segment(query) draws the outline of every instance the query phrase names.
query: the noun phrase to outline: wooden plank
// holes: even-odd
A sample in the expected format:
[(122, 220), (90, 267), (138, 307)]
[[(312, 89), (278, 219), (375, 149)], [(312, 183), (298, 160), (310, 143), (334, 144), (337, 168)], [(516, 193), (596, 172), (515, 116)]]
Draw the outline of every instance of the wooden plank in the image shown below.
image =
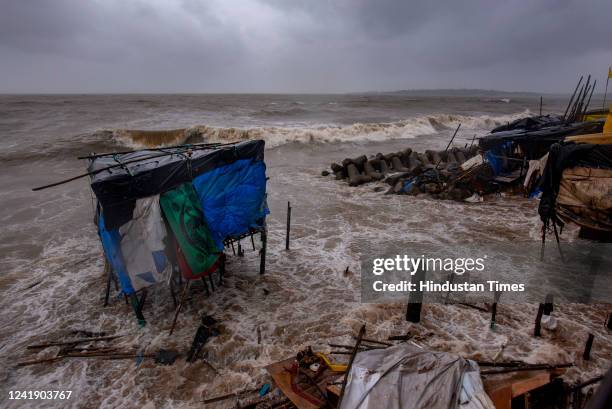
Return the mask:
[(484, 376), (483, 381), (485, 390), (495, 405), (496, 409), (510, 409), (512, 399), (519, 396), (523, 395), (528, 392), (550, 383), (551, 379), (551, 371), (526, 371), (520, 372)]
[(319, 407), (300, 396), (293, 391), (290, 372), (286, 369), (290, 368), (295, 359), (293, 357), (288, 359), (274, 363), (266, 367), (267, 372), (270, 374), (276, 385), (291, 401), (298, 409), (319, 409)]
[(493, 390), (487, 390), (487, 393), (492, 401), (496, 409), (511, 409), (512, 397), (512, 390), (511, 385), (504, 385)]
[(512, 396), (513, 398), (524, 394), (528, 392), (550, 383), (550, 373), (542, 371), (534, 374), (528, 378), (516, 381), (512, 383)]

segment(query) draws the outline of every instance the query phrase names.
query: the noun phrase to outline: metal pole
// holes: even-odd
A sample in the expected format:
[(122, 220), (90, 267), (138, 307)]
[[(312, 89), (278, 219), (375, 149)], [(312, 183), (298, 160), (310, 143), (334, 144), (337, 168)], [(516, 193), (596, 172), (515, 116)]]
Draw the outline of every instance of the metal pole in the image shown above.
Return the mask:
[(291, 208), (290, 203), (288, 200), (287, 208), (287, 212), (286, 231), (286, 250), (290, 250), (290, 238), (291, 218)]

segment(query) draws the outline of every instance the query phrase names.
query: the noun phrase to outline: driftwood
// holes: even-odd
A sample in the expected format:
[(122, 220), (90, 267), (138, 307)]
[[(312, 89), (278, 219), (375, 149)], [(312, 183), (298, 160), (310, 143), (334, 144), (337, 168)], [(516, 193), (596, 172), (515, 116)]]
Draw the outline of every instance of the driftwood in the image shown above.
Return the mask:
[(390, 341), (406, 341), (412, 338), (414, 336), (411, 334), (404, 334), (406, 335), (389, 336), (388, 339)]
[[(333, 348), (337, 348), (352, 349), (354, 348), (354, 345), (350, 345), (336, 344), (329, 343), (328, 345)], [(384, 349), (387, 347), (381, 346), (361, 345), (360, 344), (360, 349), (364, 349), (368, 350), (373, 349)]]
[(125, 336), (123, 335), (114, 335), (112, 336), (108, 336), (89, 338), (84, 338), (67, 341), (46, 343), (47, 344), (40, 344), (30, 345), (25, 348), (29, 349), (40, 349), (55, 346), (62, 346), (97, 341), (110, 340)]
[(491, 375), (522, 371), (541, 370), (551, 370), (555, 369), (566, 368), (574, 366), (574, 363), (564, 363), (566, 364), (549, 365), (547, 364), (525, 365), (513, 367), (509, 367), (498, 369), (493, 369), (480, 371), (480, 375)]
[(239, 391), (206, 399), (201, 403), (207, 404), (217, 402), (233, 398), (238, 398), (243, 395), (250, 393), (254, 393), (259, 391), (259, 389), (248, 389), (240, 391)]
[(364, 342), (378, 344), (386, 346), (393, 346), (393, 344), (387, 342), (371, 339), (365, 338), (361, 338), (362, 342)]

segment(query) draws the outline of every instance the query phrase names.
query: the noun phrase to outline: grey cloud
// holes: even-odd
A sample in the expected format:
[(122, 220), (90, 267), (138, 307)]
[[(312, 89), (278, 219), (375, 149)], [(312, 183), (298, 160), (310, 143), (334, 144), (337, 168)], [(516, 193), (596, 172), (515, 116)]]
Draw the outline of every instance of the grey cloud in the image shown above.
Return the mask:
[(443, 87), (495, 88), (542, 91), (567, 91), (580, 73), (603, 74), (612, 60), (612, 27), (608, 21), (612, 11), (612, 3), (606, 0), (547, 0), (494, 2), (482, 0), (447, 1), (355, 0), (317, 1), (289, 0), (123, 0), (88, 1), (84, 0), (4, 0), (1, 5), (0, 24), (0, 92), (332, 92)]

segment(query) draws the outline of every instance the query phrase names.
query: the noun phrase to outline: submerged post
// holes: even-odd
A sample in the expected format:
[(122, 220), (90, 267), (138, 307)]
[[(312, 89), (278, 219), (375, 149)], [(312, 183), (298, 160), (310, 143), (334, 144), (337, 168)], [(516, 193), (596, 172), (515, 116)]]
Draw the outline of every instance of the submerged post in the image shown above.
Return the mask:
[(497, 305), (502, 293), (497, 291), (495, 292), (494, 293), (494, 302), (492, 303), (491, 312), (491, 316), (490, 327), (493, 331), (495, 329), (496, 323)]
[(290, 237), (291, 217), (291, 208), (290, 203), (288, 200), (287, 207), (287, 211), (286, 232), (286, 250), (290, 250)]
[(543, 313), (545, 315), (550, 315), (553, 311), (553, 306), (554, 298), (553, 294), (548, 294), (546, 295)]
[(418, 269), (416, 273), (411, 281), (415, 283), (416, 291), (411, 291), (409, 296), (406, 313), (406, 320), (410, 322), (416, 323), (420, 323), (420, 318), (422, 307), (423, 293), (420, 288), (421, 282), (423, 282), (425, 278), (425, 273), (422, 269)]
[(260, 274), (264, 274), (265, 272), (266, 257), (267, 245), (267, 228), (265, 222), (263, 224), (263, 228), (261, 232), (261, 237), (262, 247), (260, 251)]
[(141, 303), (135, 293), (133, 293), (129, 295), (129, 300), (138, 321), (139, 327), (143, 327), (146, 323), (145, 319), (142, 313), (142, 307)]
[(608, 330), (612, 330), (612, 314), (611, 312), (608, 316), (607, 322), (607, 326), (606, 324)]
[(538, 337), (541, 336), (541, 321), (544, 309), (544, 304), (540, 302), (534, 328), (534, 336)]
[(590, 354), (592, 347), (594, 339), (594, 334), (590, 333), (589, 332), (588, 337), (583, 354), (583, 359), (586, 360), (590, 360)]

